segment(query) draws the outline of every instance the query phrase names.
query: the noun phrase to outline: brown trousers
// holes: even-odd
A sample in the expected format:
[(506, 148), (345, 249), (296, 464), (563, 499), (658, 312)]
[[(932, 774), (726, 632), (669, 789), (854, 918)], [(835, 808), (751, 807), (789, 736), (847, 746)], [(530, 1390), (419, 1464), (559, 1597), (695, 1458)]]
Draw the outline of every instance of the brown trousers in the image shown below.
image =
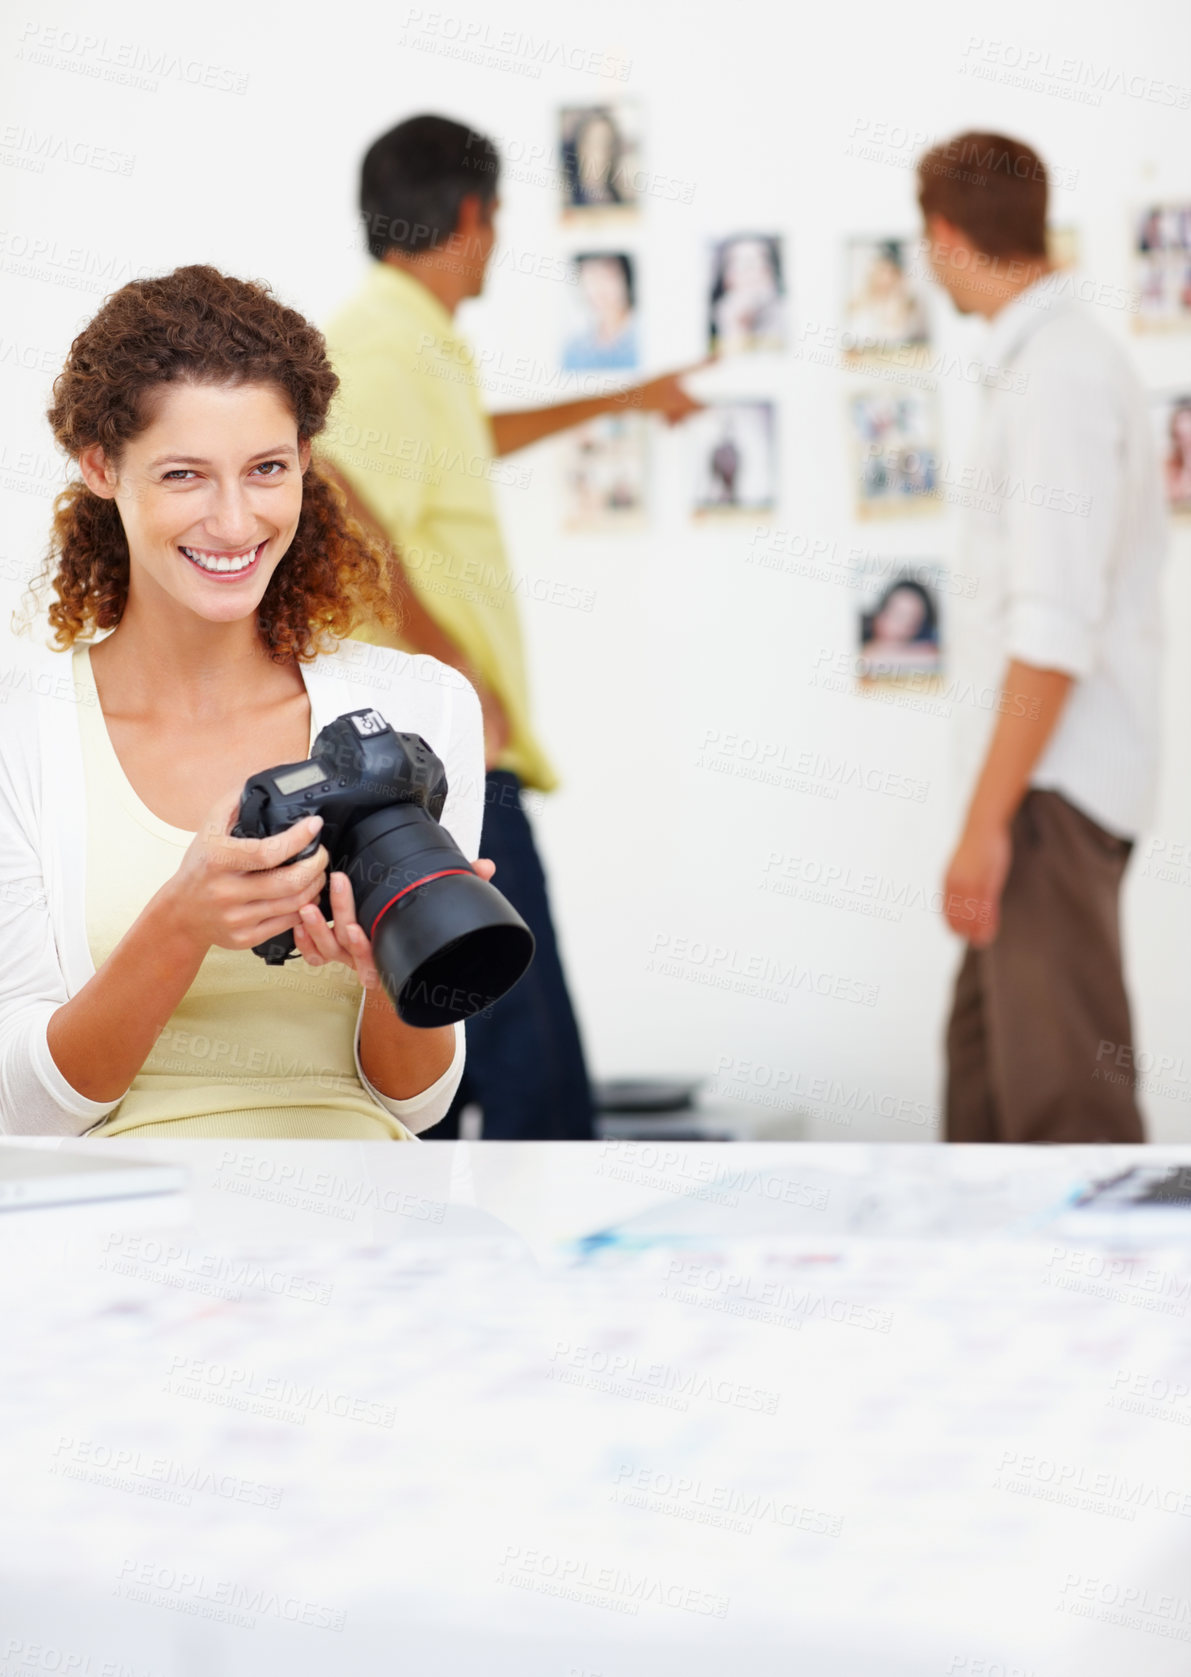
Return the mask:
[(1001, 903), (1001, 920), (996, 940), (984, 950), (969, 947), (959, 971), (947, 1037), (946, 1140), (967, 1142), (1136, 1143), (1146, 1140), (1134, 1093), (1133, 1039), (1121, 961), (1118, 894), (1133, 843), (1111, 835), (1055, 791), (1029, 790), (1012, 823), (1012, 861)]

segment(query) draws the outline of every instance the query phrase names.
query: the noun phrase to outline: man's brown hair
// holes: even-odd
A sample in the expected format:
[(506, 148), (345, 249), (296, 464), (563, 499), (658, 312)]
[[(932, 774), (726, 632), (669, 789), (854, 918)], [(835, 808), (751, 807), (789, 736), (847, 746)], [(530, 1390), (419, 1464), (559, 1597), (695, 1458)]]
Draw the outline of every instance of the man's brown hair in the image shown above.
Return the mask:
[(1042, 257), (1046, 256), (1047, 171), (1039, 155), (1023, 143), (995, 133), (967, 132), (926, 152), (918, 163), (918, 197), (923, 216), (940, 215), (966, 235), (979, 250), (993, 257)]

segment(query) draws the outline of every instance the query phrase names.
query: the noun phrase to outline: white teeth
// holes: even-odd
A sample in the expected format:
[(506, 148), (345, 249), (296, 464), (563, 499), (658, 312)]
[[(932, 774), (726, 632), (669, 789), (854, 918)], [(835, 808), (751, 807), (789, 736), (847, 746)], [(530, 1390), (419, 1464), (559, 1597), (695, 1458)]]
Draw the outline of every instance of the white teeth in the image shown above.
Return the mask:
[(202, 569), (213, 572), (224, 573), (244, 570), (254, 561), (257, 551), (256, 547), (240, 555), (220, 555), (184, 547), (181, 549), (190, 560)]

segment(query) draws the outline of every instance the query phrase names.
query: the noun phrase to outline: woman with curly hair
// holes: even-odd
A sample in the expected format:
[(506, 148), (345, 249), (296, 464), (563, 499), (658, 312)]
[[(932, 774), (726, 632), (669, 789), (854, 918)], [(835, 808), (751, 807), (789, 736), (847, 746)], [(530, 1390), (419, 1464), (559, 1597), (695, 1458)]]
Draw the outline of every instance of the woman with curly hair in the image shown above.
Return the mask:
[[(175, 1137), (407, 1138), (442, 1118), (463, 1070), (463, 1025), (418, 1030), (404, 1024), (382, 991), (345, 874), (330, 875), (331, 921), (319, 911), (328, 851), (284, 867), (318, 832), (317, 817), (263, 841), (230, 837), (244, 780), (262, 769), (307, 758), (319, 728), (350, 709), (376, 707), (396, 729), (421, 733), (444, 762), (450, 786), (442, 821), (470, 860), (476, 857), (483, 804), (482, 731), (478, 699), (463, 677), (437, 661), (346, 640), (358, 614), (392, 618), (381, 552), (347, 515), (341, 494), (309, 464), (338, 382), (318, 330), (260, 286), (196, 265), (122, 287), (77, 337), (55, 388), (49, 423), (80, 474), (57, 499), (50, 555), (32, 599), (53, 593), (48, 615), (56, 646), (21, 672), (0, 715), (0, 1132), (136, 1134)], [(251, 947), (290, 928), (303, 962), (269, 969)]]

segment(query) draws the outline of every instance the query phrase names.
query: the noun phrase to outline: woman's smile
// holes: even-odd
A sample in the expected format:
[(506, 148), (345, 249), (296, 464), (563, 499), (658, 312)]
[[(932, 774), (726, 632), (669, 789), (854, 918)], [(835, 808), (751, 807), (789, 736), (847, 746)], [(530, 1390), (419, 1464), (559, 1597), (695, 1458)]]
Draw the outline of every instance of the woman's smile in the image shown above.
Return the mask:
[(237, 581), (255, 572), (267, 542), (267, 538), (253, 547), (237, 551), (215, 550), (179, 545), (179, 550), (195, 569), (212, 579), (220, 582)]

